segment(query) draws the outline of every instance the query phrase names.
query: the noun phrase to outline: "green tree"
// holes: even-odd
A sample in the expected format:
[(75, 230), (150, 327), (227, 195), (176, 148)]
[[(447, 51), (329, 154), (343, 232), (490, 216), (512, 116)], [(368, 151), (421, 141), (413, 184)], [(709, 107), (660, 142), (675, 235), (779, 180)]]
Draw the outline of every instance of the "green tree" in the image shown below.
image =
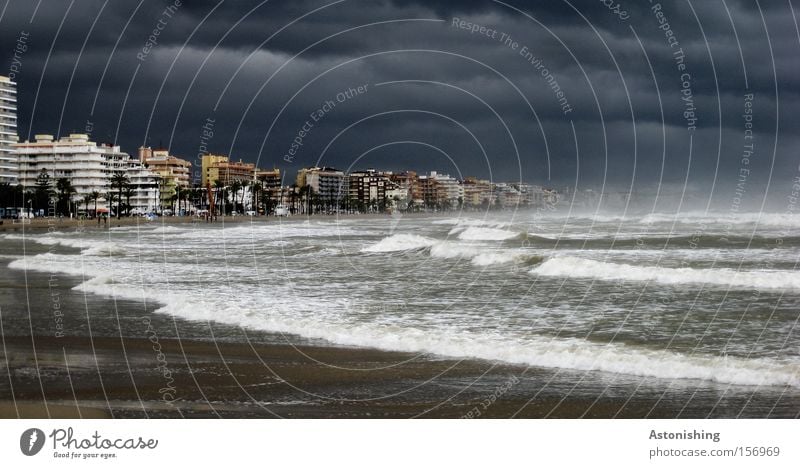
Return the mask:
[(34, 188), (33, 201), (34, 208), (37, 210), (44, 210), (46, 214), (49, 210), (50, 200), (53, 196), (53, 192), (52, 183), (49, 175), (45, 169), (42, 169), (37, 177)]
[(219, 179), (213, 180), (213, 185), (216, 190), (214, 194), (215, 206), (217, 213), (219, 213), (220, 206), (222, 203), (222, 213), (224, 214), (226, 210), (224, 205), (225, 201), (224, 192), (225, 192), (224, 188), (224, 184)]
[(246, 211), (244, 205), (245, 194), (247, 190), (250, 185), (250, 181), (246, 179), (240, 182), (241, 186), (241, 199), (242, 211)]
[(253, 209), (258, 215), (260, 206), (259, 207), (260, 195), (263, 191), (263, 181), (254, 181), (250, 187), (251, 193), (251, 198), (253, 206)]
[(120, 219), (122, 210), (122, 204), (123, 194), (126, 187), (130, 185), (129, 181), (127, 177), (124, 173), (120, 171), (115, 173), (111, 178), (110, 184), (112, 189), (117, 191), (116, 195), (117, 203), (117, 214), (116, 212), (117, 219)]
[(88, 213), (89, 205), (90, 201), (92, 200), (91, 195), (86, 195), (82, 198), (82, 202), (84, 203), (85, 212), (83, 216), (88, 217)]
[(92, 201), (93, 199), (94, 205), (94, 216), (96, 217), (98, 216), (97, 211), (97, 202), (101, 195), (98, 191), (92, 191), (89, 196)]
[(130, 216), (131, 208), (130, 198), (133, 196), (135, 192), (135, 188), (129, 185), (126, 185), (123, 190), (126, 202), (126, 213), (129, 217)]
[(58, 195), (58, 204), (57, 209), (59, 213), (64, 213), (71, 214), (71, 203), (72, 195), (77, 191), (72, 185), (70, 180), (66, 178), (59, 178), (56, 183), (56, 188)]
[(233, 211), (238, 211), (237, 203), (238, 199), (238, 192), (242, 187), (242, 183), (238, 180), (234, 180), (230, 185), (230, 190), (232, 194)]

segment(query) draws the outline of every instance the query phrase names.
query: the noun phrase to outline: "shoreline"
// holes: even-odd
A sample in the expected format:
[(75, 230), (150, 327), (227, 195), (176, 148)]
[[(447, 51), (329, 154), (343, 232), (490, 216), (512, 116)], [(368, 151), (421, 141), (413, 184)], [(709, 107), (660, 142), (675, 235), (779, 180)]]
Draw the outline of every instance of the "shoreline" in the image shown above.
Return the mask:
[[(385, 213), (359, 213), (355, 214), (333, 214), (295, 215), (286, 217), (266, 216), (219, 216), (215, 222), (207, 222), (202, 218), (191, 216), (163, 216), (154, 221), (148, 221), (143, 217), (135, 217), (109, 218), (107, 225), (101, 222), (98, 226), (97, 219), (41, 218), (35, 218), (26, 223), (22, 220), (4, 219), (0, 225), (0, 232), (23, 232), (27, 231), (38, 232), (48, 229), (58, 231), (80, 228), (87, 230), (106, 230), (110, 228), (137, 226), (154, 226), (178, 224), (217, 225), (251, 223), (249, 224), (300, 222), (316, 220), (324, 221), (337, 220), (382, 219), (391, 219), (393, 215)], [(402, 213), (402, 218), (417, 218), (438, 217), (451, 215), (457, 217), (466, 212), (453, 211), (436, 213), (424, 212)], [(481, 213), (471, 211), (468, 213)]]

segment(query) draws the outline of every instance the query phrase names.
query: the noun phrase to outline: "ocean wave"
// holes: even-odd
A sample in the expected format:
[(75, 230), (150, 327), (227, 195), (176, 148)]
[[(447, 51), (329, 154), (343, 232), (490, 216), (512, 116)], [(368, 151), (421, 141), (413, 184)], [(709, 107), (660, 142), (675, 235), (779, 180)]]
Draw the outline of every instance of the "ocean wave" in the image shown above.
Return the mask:
[(476, 333), (458, 333), (452, 330), (424, 330), (392, 326), (360, 325), (334, 327), (311, 320), (270, 317), (262, 319), (251, 317), (239, 325), (326, 340), (336, 344), (417, 353), (425, 353), (458, 358), (475, 358), (523, 365), (584, 371), (598, 371), (630, 375), (668, 379), (693, 379), (740, 385), (767, 385), (800, 387), (799, 362), (788, 360), (784, 362), (766, 359), (749, 359), (703, 355), (688, 355), (665, 351), (637, 349), (621, 344), (602, 345), (579, 339), (551, 339), (540, 337), (511, 339), (497, 335)]
[(290, 256), (298, 258), (301, 257), (315, 257), (334, 256), (343, 254), (346, 252), (341, 248), (319, 248), (315, 246), (310, 246), (295, 254)]
[(728, 225), (757, 224), (764, 227), (800, 227), (800, 216), (787, 213), (770, 213), (766, 212), (762, 213), (754, 212), (732, 213), (726, 213), (712, 212), (708, 213), (700, 212), (685, 212), (683, 213), (651, 213), (639, 219), (638, 222), (643, 224), (666, 223), (700, 223), (707, 224)]
[(80, 258), (74, 255), (66, 255), (50, 253), (44, 253), (36, 255), (20, 258), (9, 263), (8, 267), (12, 269), (25, 270), (31, 270), (55, 273), (62, 273), (75, 276), (101, 276), (101, 273), (95, 268), (86, 267), (81, 263)]
[(373, 253), (393, 252), (426, 248), (432, 246), (438, 242), (434, 239), (413, 234), (396, 234), (384, 238), (375, 244), (363, 248), (361, 252)]
[(439, 241), (430, 238), (408, 234), (397, 234), (383, 239), (377, 243), (362, 249), (362, 252), (372, 253), (383, 252), (391, 252), (413, 250), (427, 250), (431, 258), (450, 259), (466, 259), (476, 266), (486, 266), (516, 262), (530, 262), (532, 258), (540, 258), (534, 255), (519, 250), (503, 249), (493, 249), (483, 245), (453, 241)]
[(530, 265), (538, 263), (543, 260), (541, 256), (515, 251), (498, 251), (494, 252), (488, 252), (477, 255), (471, 259), (472, 264), (478, 266), (486, 266), (509, 263), (524, 263)]
[(196, 321), (216, 321), (231, 325), (277, 333), (287, 333), (311, 339), (322, 339), (337, 345), (367, 347), (387, 350), (429, 354), (458, 358), (476, 358), (522, 365), (583, 371), (596, 371), (668, 379), (697, 379), (737, 385), (767, 385), (800, 387), (799, 363), (792, 359), (753, 358), (749, 359), (698, 354), (685, 354), (622, 344), (602, 344), (581, 339), (549, 337), (522, 333), (500, 334), (488, 331), (466, 331), (455, 325), (402, 326), (399, 322), (352, 322), (344, 312), (350, 306), (347, 300), (324, 297), (305, 297), (301, 302), (287, 290), (270, 296), (239, 293), (235, 295), (176, 292), (163, 288), (159, 280), (147, 286), (148, 278), (126, 282), (118, 270), (84, 267), (75, 262), (76, 256), (46, 253), (12, 262), (10, 267), (20, 269), (26, 268), (91, 277), (74, 288), (80, 291), (132, 300), (147, 298), (162, 305), (157, 312)]
[[(122, 255), (126, 252), (125, 247), (117, 243), (94, 240), (70, 238), (48, 236), (33, 236), (24, 236), (25, 240), (29, 240), (42, 245), (59, 245), (72, 248), (80, 249), (82, 255), (93, 256)], [(24, 237), (20, 236), (20, 240)]]
[(127, 253), (126, 248), (118, 244), (106, 243), (102, 244), (97, 244), (85, 249), (81, 253), (82, 255), (91, 256), (100, 256), (119, 255), (123, 255)]
[(564, 256), (551, 258), (530, 271), (538, 276), (551, 276), (598, 279), (604, 281), (622, 280), (627, 281), (652, 281), (668, 285), (687, 284), (699, 284), (720, 286), (735, 289), (800, 289), (800, 271), (768, 271), (764, 270), (746, 271), (739, 271), (727, 268), (705, 269), (683, 268), (668, 268), (605, 262), (582, 258)]
[(522, 237), (521, 233), (496, 228), (482, 227), (468, 227), (459, 233), (458, 234), (458, 238), (462, 240), (475, 241), (502, 241)]
[(487, 266), (518, 262), (531, 264), (542, 257), (518, 250), (500, 250), (453, 242), (441, 242), (430, 247), (430, 257), (450, 259), (457, 258), (469, 259), (473, 265), (483, 267)]
[(500, 228), (508, 226), (510, 223), (486, 219), (472, 218), (468, 218), (451, 218), (440, 220), (435, 220), (431, 222), (431, 224), (438, 225), (451, 225), (467, 227), (471, 226), (476, 227), (480, 227), (484, 226)]
[[(227, 305), (188, 301), (184, 298), (168, 295), (158, 299), (165, 306), (157, 311), (191, 320), (216, 320), (251, 329), (290, 334), (312, 339), (321, 339), (339, 345), (365, 347), (393, 351), (430, 354), (456, 358), (475, 358), (521, 365), (584, 371), (596, 371), (645, 377), (703, 380), (729, 384), (752, 386), (789, 386), (800, 387), (800, 363), (793, 359), (742, 358), (697, 354), (692, 355), (660, 350), (654, 350), (616, 343), (602, 344), (581, 339), (565, 338), (550, 338), (542, 336), (510, 337), (491, 333), (467, 332), (451, 328), (429, 328), (407, 327), (391, 324), (330, 322), (317, 320), (314, 313), (298, 314), (296, 301), (286, 300), (286, 304), (271, 304), (270, 309), (279, 313), (263, 314), (244, 304)], [(344, 303), (313, 304), (311, 300), (306, 306), (316, 311), (345, 307)], [(89, 291), (108, 290), (108, 285), (101, 283), (80, 287)], [(126, 293), (136, 299), (141, 292), (131, 290)]]
[(433, 244), (430, 248), (430, 255), (435, 258), (453, 259), (454, 258), (471, 258), (479, 254), (480, 254), (480, 249), (474, 245), (464, 244), (457, 242), (446, 241)]

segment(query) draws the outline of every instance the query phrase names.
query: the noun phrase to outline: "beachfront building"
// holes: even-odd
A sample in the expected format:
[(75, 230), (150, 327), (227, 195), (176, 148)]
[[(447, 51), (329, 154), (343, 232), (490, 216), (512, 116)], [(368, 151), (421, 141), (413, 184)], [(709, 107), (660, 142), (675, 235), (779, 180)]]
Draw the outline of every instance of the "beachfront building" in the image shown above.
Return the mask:
[(13, 185), (19, 184), (18, 169), (18, 158), (14, 151), (13, 145), (17, 142), (18, 138), (17, 129), (17, 109), (16, 84), (7, 77), (0, 75), (0, 183), (7, 183)]
[(475, 177), (466, 177), (462, 182), (462, 188), (464, 192), (464, 205), (472, 207), (488, 207), (493, 203), (492, 190), (493, 184), (488, 180), (478, 179)]
[(146, 168), (158, 174), (160, 183), (159, 188), (161, 206), (170, 206), (180, 192), (184, 191), (190, 187), (191, 183), (191, 162), (169, 154), (169, 151), (165, 149), (153, 149), (149, 147), (140, 147), (138, 152), (139, 158), (139, 162)]
[(178, 186), (182, 188), (188, 188), (191, 184), (191, 170), (192, 164), (188, 161), (173, 155), (170, 155), (168, 150), (164, 149), (156, 149), (154, 150), (149, 147), (140, 147), (138, 152), (139, 156), (139, 162), (145, 167), (158, 174), (162, 181), (172, 186)]
[[(212, 177), (212, 166), (213, 167), (222, 162), (228, 162), (229, 158), (224, 155), (218, 155), (209, 153), (203, 155), (201, 159), (201, 184), (204, 188), (209, 184), (213, 185), (216, 178)], [(214, 172), (213, 175), (217, 175), (217, 172)]]
[(409, 188), (396, 183), (389, 180), (387, 183), (387, 187), (385, 192), (386, 196), (386, 207), (387, 211), (393, 212), (398, 210), (402, 211), (407, 209), (411, 200)]
[[(91, 142), (87, 134), (74, 134), (55, 140), (51, 134), (37, 134), (34, 141), (24, 141), (13, 145), (19, 161), (19, 183), (27, 189), (33, 189), (39, 176), (45, 171), (52, 182), (63, 178), (68, 180), (75, 191), (71, 200), (78, 200), (95, 192), (103, 194), (108, 191), (111, 178), (115, 173), (125, 172), (129, 166), (130, 158), (128, 154), (121, 151), (119, 146)], [(107, 207), (102, 199), (100, 206)]]
[(422, 193), (422, 189), (420, 183), (417, 173), (413, 171), (405, 171), (397, 173), (392, 173), (389, 177), (390, 181), (397, 185), (397, 188), (406, 192), (406, 206), (409, 208), (416, 206), (420, 207), (424, 205), (424, 201)]
[(208, 184), (215, 185), (217, 180), (224, 186), (229, 186), (235, 181), (241, 182), (246, 181), (249, 183), (253, 181), (256, 173), (256, 168), (254, 163), (245, 163), (241, 160), (237, 161), (230, 161), (229, 156), (221, 155), (207, 154), (202, 156), (201, 163), (202, 169), (201, 182), (204, 187)]
[(256, 169), (255, 174), (255, 180), (260, 182), (264, 190), (275, 191), (279, 190), (282, 185), (282, 178), (280, 169), (274, 168), (271, 170)]
[(533, 205), (537, 197), (535, 188), (527, 184), (517, 183), (497, 183), (495, 187), (494, 193), (498, 204), (503, 208), (508, 209), (525, 208)]
[(386, 206), (386, 191), (389, 180), (385, 173), (372, 169), (350, 173), (348, 179), (348, 197), (352, 208), (356, 208), (359, 211), (383, 211)]
[(457, 207), (463, 198), (463, 189), (457, 180), (445, 174), (441, 174), (435, 171), (431, 171), (428, 175), (420, 176), (419, 179), (424, 205), (427, 209), (445, 210)]
[(128, 167), (126, 171), (126, 175), (129, 185), (126, 191), (126, 198), (125, 203), (129, 205), (131, 214), (143, 214), (159, 211), (161, 204), (160, 185), (161, 177), (155, 172), (145, 167), (136, 160), (131, 159)]
[(463, 202), (464, 192), (462, 187), (458, 180), (446, 174), (442, 174), (435, 171), (431, 171), (428, 177), (436, 182), (435, 184), (439, 199), (443, 200), (445, 204), (443, 208), (456, 208)]
[(304, 187), (308, 187), (307, 191), (310, 195), (315, 205), (319, 208), (326, 210), (337, 209), (348, 190), (345, 181), (345, 175), (343, 171), (334, 168), (324, 167), (311, 167), (300, 169), (297, 174), (296, 181), (297, 187), (302, 191)]
[(279, 168), (273, 168), (272, 170), (256, 169), (255, 174), (255, 180), (259, 185), (260, 192), (258, 195), (259, 199), (255, 205), (262, 211), (267, 214), (283, 202), (282, 195), (282, 176)]

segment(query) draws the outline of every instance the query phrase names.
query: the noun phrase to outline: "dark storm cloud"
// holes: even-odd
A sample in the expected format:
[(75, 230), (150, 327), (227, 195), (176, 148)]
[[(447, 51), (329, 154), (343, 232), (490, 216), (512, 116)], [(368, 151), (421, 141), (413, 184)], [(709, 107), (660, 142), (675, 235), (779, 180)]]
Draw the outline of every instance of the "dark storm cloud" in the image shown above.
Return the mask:
[[(173, 152), (194, 159), (204, 118), (217, 119), (211, 149), (289, 171), (318, 161), (325, 146), (331, 144), (321, 162), (346, 168), (362, 153), (369, 152), (358, 164), (394, 169), (443, 170), (506, 179), (519, 178), (554, 185), (612, 183), (644, 190), (658, 180), (704, 184), (716, 175), (721, 187), (734, 182), (741, 166), (743, 94), (754, 92), (758, 159), (752, 162), (750, 184), (762, 183), (771, 172), (785, 178), (797, 173), (798, 89), (798, 37), (791, 11), (786, 3), (737, 1), (661, 1), (660, 8), (685, 54), (686, 71), (678, 70), (673, 51), (649, 1), (617, 2), (626, 13), (624, 20), (599, 1), (508, 2), (480, 1), (185, 1), (169, 19), (162, 14), (172, 1), (79, 0), (38, 2), (10, 0), (0, 21), (0, 35), (9, 71), (20, 34), (29, 34), (28, 48), (17, 61), (20, 102), (20, 134), (82, 132), (90, 120), (95, 140), (119, 142), (129, 153), (141, 144), (168, 145)], [(369, 92), (337, 105), (306, 137), (301, 153), (289, 164), (282, 157), (310, 113), (342, 90), (368, 83)], [(494, 39), (453, 27), (453, 16), (508, 34), (520, 45), (515, 50)], [(697, 129), (689, 142), (681, 73), (688, 72)], [(541, 68), (548, 69), (573, 109), (565, 114)], [(160, 19), (166, 22), (155, 47), (142, 59), (137, 56)], [(419, 141), (441, 148), (455, 163), (426, 146), (394, 141)], [(540, 68), (519, 53), (522, 46), (532, 51)], [(335, 135), (363, 118), (344, 135)]]

